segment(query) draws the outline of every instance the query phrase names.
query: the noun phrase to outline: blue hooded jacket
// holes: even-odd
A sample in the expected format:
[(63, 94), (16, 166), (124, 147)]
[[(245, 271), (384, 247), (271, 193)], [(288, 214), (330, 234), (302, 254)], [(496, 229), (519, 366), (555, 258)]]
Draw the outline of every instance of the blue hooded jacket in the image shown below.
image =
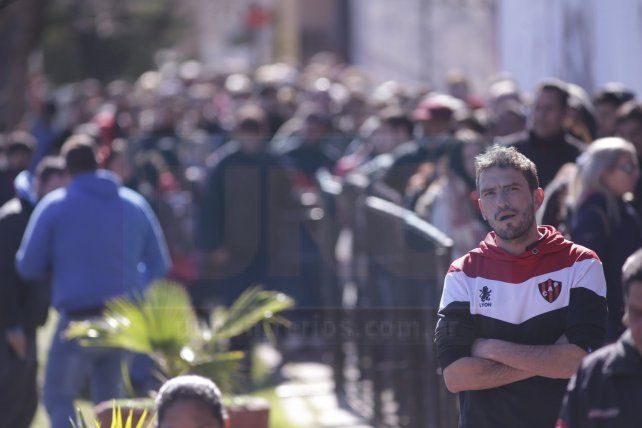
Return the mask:
[(143, 197), (132, 190), (122, 187), (117, 177), (111, 171), (99, 171), (78, 174), (66, 188), (53, 191), (38, 204), (30, 220), (16, 258), (17, 271), (24, 279), (36, 279), (51, 275), (52, 301), (55, 308), (64, 313), (100, 307), (108, 300), (117, 296), (132, 294), (154, 279), (162, 277), (167, 273), (169, 266), (169, 256), (163, 235), (155, 215)]

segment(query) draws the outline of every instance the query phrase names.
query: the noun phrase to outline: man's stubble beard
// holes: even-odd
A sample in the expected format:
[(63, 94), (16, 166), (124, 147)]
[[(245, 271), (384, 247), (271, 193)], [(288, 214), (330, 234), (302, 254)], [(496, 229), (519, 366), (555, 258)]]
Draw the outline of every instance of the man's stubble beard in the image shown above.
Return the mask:
[(496, 235), (503, 240), (508, 241), (518, 241), (527, 235), (532, 226), (535, 221), (535, 216), (534, 205), (532, 201), (527, 210), (520, 214), (520, 223), (514, 227), (506, 227), (504, 231), (494, 227), (493, 228)]

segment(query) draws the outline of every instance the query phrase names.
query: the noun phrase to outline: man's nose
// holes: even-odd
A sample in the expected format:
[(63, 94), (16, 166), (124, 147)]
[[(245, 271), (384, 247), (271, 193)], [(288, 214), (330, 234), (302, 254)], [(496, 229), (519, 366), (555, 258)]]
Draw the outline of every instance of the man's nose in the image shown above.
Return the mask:
[(505, 192), (501, 192), (499, 193), (498, 202), (498, 206), (504, 207), (509, 205), (508, 194)]

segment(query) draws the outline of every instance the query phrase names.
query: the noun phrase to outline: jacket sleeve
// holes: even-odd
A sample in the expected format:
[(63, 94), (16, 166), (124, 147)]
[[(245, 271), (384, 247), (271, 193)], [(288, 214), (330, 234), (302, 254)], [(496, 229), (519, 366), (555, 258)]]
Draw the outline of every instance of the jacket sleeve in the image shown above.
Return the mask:
[(435, 335), (435, 342), (440, 366), (444, 369), (460, 358), (471, 356), (471, 348), (476, 336), (473, 318), (470, 312), (470, 298), (466, 285), (462, 278), (464, 273), (456, 271), (447, 273), (445, 280), (444, 288), (440, 305)]
[(36, 207), (29, 221), (19, 249), (16, 255), (16, 267), (21, 277), (26, 280), (30, 280), (44, 278), (49, 272), (51, 266), (53, 246), (53, 239), (54, 231), (53, 224), (56, 213), (56, 206), (41, 202)]
[(569, 309), (565, 334), (570, 343), (572, 343), (589, 352), (597, 349), (602, 346), (605, 339), (607, 318), (606, 284), (601, 262), (596, 257), (576, 263), (578, 270), (571, 285)]
[(21, 285), (17, 276), (15, 265), (15, 256), (17, 247), (19, 244), (19, 237), (14, 236), (16, 225), (12, 222), (10, 218), (5, 217), (0, 222), (0, 256), (0, 325), (8, 328), (23, 325), (23, 319), (21, 311), (19, 286)]
[(567, 386), (567, 391), (562, 404), (559, 417), (556, 424), (556, 428), (579, 428), (591, 426), (587, 418), (586, 400), (580, 386), (583, 382), (583, 377), (581, 368), (570, 380)]
[(577, 213), (573, 216), (570, 233), (572, 241), (576, 243), (592, 250), (603, 260), (607, 258), (606, 250), (609, 238), (609, 226), (605, 211), (600, 206), (593, 204), (587, 204), (580, 207)]

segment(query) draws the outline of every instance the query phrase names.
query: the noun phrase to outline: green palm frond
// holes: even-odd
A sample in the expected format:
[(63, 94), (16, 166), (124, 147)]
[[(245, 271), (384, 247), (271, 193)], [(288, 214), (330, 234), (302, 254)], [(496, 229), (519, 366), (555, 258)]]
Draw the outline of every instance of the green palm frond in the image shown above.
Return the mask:
[(242, 362), (244, 357), (244, 353), (239, 351), (233, 351), (229, 352), (220, 352), (202, 359), (193, 362), (191, 369), (191, 373), (203, 376), (212, 380), (219, 388), (227, 393), (232, 393), (241, 391), (243, 377), (240, 375)]
[(213, 315), (212, 324), (213, 328), (211, 341), (217, 342), (237, 336), (251, 329), (258, 324), (263, 324), (266, 328), (270, 325), (279, 324), (287, 324), (286, 320), (276, 314), (294, 306), (294, 300), (288, 296), (282, 293), (267, 290), (263, 290), (261, 286), (255, 286), (245, 291), (228, 310), (224, 310)]
[(78, 338), (83, 345), (106, 346), (122, 348), (141, 353), (164, 352), (178, 352), (196, 338), (198, 332), (195, 314), (190, 304), (189, 297), (183, 288), (171, 282), (162, 281), (153, 284), (143, 295), (133, 299), (119, 298), (108, 302), (103, 319), (76, 322), (72, 322), (66, 334), (70, 338)]
[(259, 324), (270, 334), (270, 326), (288, 322), (277, 314), (294, 306), (294, 301), (284, 294), (255, 287), (249, 289), (241, 295), (229, 310), (214, 311), (211, 331), (201, 330), (188, 295), (181, 285), (166, 281), (158, 281), (151, 285), (143, 295), (133, 299), (118, 298), (108, 303), (103, 317), (97, 320), (72, 322), (65, 333), (68, 338), (78, 339), (83, 346), (102, 346), (115, 347), (149, 355), (156, 363), (159, 379), (166, 379), (191, 372), (204, 374), (219, 384), (223, 390), (234, 387), (243, 353), (228, 352), (224, 345), (227, 340), (246, 332)]

